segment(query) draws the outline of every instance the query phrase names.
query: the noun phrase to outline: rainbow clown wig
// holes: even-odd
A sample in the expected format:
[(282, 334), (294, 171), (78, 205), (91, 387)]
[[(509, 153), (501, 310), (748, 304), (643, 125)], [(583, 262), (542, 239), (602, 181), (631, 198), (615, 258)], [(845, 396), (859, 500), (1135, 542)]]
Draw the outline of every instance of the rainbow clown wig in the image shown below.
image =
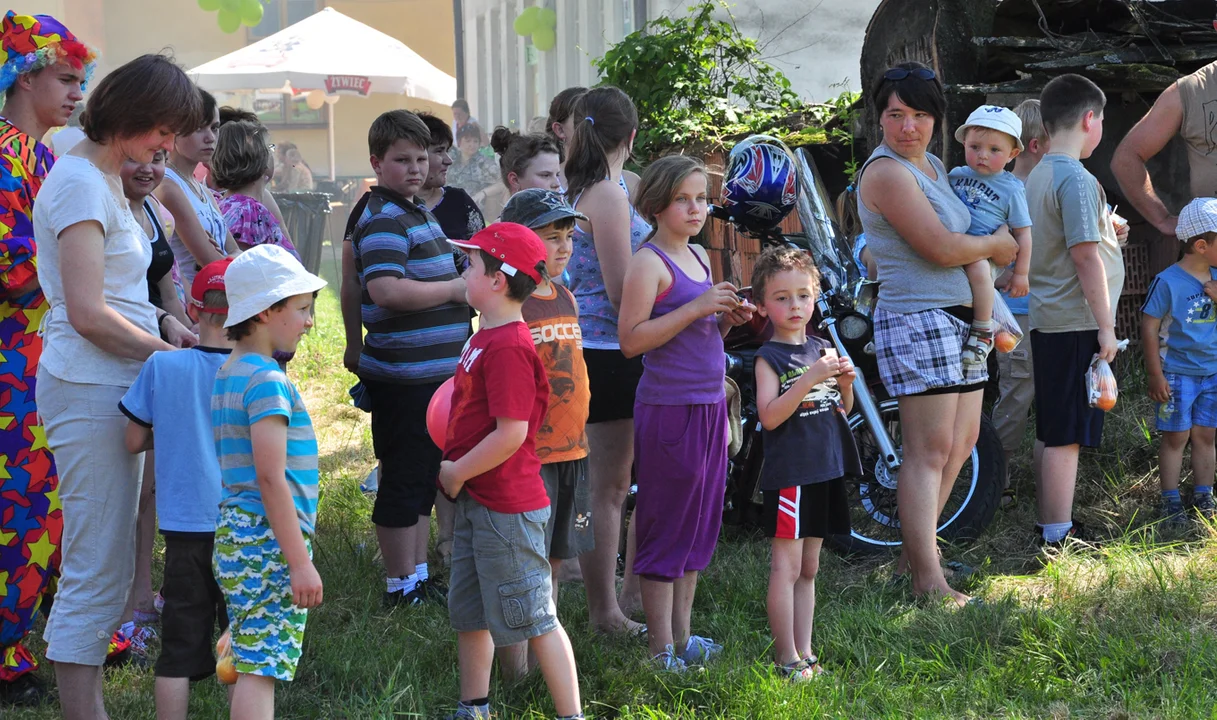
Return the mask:
[(4, 62), (0, 69), (0, 93), (5, 93), (11, 88), (21, 74), (37, 71), (64, 61), (77, 69), (84, 68), (86, 87), (93, 74), (97, 52), (80, 41), (59, 21), (48, 15), (18, 15), (10, 9), (0, 23), (0, 46), (5, 54)]

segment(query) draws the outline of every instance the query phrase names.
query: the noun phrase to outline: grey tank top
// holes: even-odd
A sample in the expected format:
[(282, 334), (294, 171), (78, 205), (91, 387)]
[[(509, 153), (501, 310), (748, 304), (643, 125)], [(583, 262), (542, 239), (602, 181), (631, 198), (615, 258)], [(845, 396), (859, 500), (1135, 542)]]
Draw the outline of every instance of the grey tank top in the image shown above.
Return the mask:
[[(868, 248), (877, 265), (880, 284), (877, 305), (890, 312), (909, 313), (960, 305), (972, 305), (972, 294), (964, 270), (960, 267), (941, 267), (923, 258), (900, 236), (883, 215), (870, 211), (859, 192), (858, 209)], [(955, 194), (950, 186), (947, 173), (941, 161), (934, 155), (926, 154), (938, 177), (933, 180), (913, 164), (901, 157), (884, 145), (880, 145), (866, 162), (861, 172), (879, 157), (893, 158), (909, 170), (947, 230), (956, 233), (966, 233), (971, 221), (967, 206)]]

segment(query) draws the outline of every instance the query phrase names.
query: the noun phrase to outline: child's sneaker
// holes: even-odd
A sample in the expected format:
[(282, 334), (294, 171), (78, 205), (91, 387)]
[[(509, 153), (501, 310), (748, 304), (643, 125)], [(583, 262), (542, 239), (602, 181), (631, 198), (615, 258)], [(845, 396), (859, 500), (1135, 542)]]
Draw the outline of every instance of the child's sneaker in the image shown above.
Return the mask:
[(1160, 515), (1162, 524), (1172, 527), (1177, 527), (1183, 525), (1186, 521), (1184, 504), (1180, 501), (1164, 501), (1160, 503)]
[(687, 664), (680, 656), (676, 655), (672, 645), (666, 645), (664, 651), (652, 657), (652, 662), (662, 670), (675, 673), (684, 673), (687, 669)]
[(1212, 519), (1217, 513), (1217, 504), (1211, 491), (1204, 493), (1195, 493), (1193, 499), (1193, 507), (1206, 519)]
[(963, 347), (961, 356), (964, 367), (985, 366), (989, 355), (994, 346), (994, 338), (995, 334), (992, 329), (987, 330), (979, 328), (974, 323)]
[(724, 650), (722, 645), (714, 643), (712, 639), (691, 635), (685, 649), (681, 654), (681, 659), (688, 665), (704, 665)]
[(1059, 540), (1050, 542), (1045, 540), (1043, 535), (1044, 529), (1042, 525), (1036, 524), (1036, 543), (1041, 547), (1062, 549), (1070, 540), (1087, 543), (1095, 542), (1093, 537), (1079, 521), (1072, 520), (1072, 526), (1067, 532), (1065, 536)]
[(422, 604), (426, 601), (425, 590), (421, 583), (409, 592), (403, 590), (395, 591), (385, 591), (383, 598), (383, 606), (389, 609), (401, 606), (417, 606)]
[(459, 701), (456, 711), (447, 716), (446, 720), (488, 720), (494, 717), (489, 708), (489, 705), (469, 705)]

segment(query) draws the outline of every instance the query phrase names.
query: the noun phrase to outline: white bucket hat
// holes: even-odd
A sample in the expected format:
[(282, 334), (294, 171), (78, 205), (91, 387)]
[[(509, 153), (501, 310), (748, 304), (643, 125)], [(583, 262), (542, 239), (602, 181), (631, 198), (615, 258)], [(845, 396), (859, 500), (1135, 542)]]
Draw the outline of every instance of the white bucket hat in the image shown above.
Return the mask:
[(1017, 148), (1021, 151), (1025, 149), (1021, 139), (1022, 127), (1022, 121), (1015, 112), (1007, 108), (993, 105), (982, 105), (972, 112), (965, 123), (956, 130), (955, 139), (960, 142), (964, 142), (967, 129), (971, 127), (979, 127), (994, 130), (1008, 134), (1014, 139)]
[(296, 258), (283, 248), (275, 245), (264, 244), (249, 249), (234, 259), (225, 273), (225, 289), (229, 305), (227, 318), (224, 327), (231, 327), (258, 314), (280, 301), (300, 294), (311, 294), (327, 286), (326, 281), (308, 272)]

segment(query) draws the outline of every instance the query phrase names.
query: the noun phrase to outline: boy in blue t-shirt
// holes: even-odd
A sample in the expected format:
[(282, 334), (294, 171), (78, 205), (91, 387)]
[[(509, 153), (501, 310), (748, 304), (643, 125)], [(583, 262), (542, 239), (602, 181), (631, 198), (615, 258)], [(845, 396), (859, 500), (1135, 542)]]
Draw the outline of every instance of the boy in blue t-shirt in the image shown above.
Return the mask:
[(322, 601), (322, 582), (312, 562), (311, 540), (315, 531), (318, 491), (317, 445), (311, 421), (298, 391), (272, 358), (273, 352), (294, 352), (302, 336), (313, 324), (310, 310), (316, 293), (326, 285), (280, 246), (264, 245), (252, 248), (233, 260), (226, 274), (229, 314), (225, 325), (229, 339), (236, 342), (231, 357), (217, 372), (211, 405), (216, 450), (223, 481), (214, 561), (217, 578), (232, 615), (231, 646), (238, 678), (232, 700), (234, 716), (273, 718), (274, 680), (292, 681), (300, 658), (307, 612)]
[(1183, 507), (1178, 487), (1184, 450), (1190, 437), (1192, 445), (1193, 507), (1210, 518), (1217, 509), (1213, 496), (1214, 472), (1214, 440), (1217, 424), (1217, 324), (1213, 296), (1217, 294), (1217, 203), (1217, 198), (1196, 198), (1179, 215), (1177, 236), (1185, 245), (1183, 259), (1156, 275), (1142, 309), (1141, 332), (1150, 397), (1157, 403), (1156, 426), (1162, 434), (1160, 452), (1160, 479), (1163, 517), (1175, 520), (1182, 519)]
[[(1030, 219), (1023, 182), (1004, 168), (1023, 151), (1021, 119), (1012, 111), (1003, 107), (984, 105), (973, 111), (964, 125), (957, 129), (955, 138), (965, 146), (966, 166), (956, 168), (949, 173), (951, 186), (968, 208), (972, 219), (968, 234), (978, 236), (991, 235), (1003, 225), (1007, 225), (1020, 247), (1006, 291), (1012, 297), (1019, 298), (1028, 295), (1031, 248)], [(964, 267), (972, 291), (974, 316), (971, 332), (963, 350), (963, 365), (984, 365), (993, 346), (996, 327), (993, 319), (994, 293), (992, 264), (987, 260), (979, 260)]]
[(187, 313), (199, 326), (200, 344), (191, 349), (152, 353), (119, 405), (130, 420), (126, 434), (127, 449), (134, 454), (152, 449), (155, 430), (157, 457), (155, 476), (157, 512), (161, 534), (165, 539), (164, 607), (162, 615), (162, 649), (155, 666), (155, 695), (158, 718), (187, 718), (191, 682), (206, 678), (215, 671), (216, 663), (212, 648), (216, 624), (222, 632), (229, 625), (225, 604), (211, 567), (221, 489), (221, 474), (215, 451), (211, 418), (211, 397), (217, 372), (232, 350), (223, 330), (228, 311), (224, 274), (231, 260), (225, 259), (206, 265), (194, 278)]

